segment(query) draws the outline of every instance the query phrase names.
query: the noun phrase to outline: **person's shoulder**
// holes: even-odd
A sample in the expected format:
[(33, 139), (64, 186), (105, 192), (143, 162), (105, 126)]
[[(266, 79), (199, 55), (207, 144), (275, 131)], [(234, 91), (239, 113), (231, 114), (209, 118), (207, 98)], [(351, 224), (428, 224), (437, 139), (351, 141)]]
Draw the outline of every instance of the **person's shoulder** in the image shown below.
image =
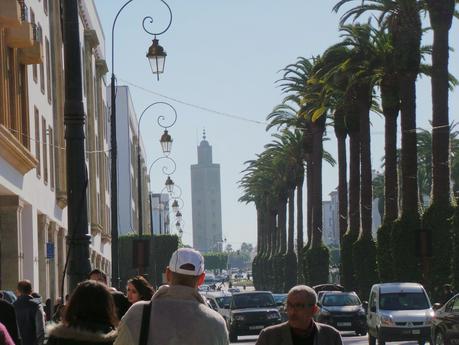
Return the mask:
[(335, 328), (327, 324), (321, 323), (316, 322), (316, 325), (318, 332), (331, 334), (335, 333), (336, 334), (340, 334), (338, 330)]
[(279, 324), (278, 324), (264, 328), (262, 331), (263, 333), (271, 335), (280, 333), (281, 332), (286, 328), (288, 328), (288, 322), (284, 322)]
[(226, 324), (224, 320), (223, 316), (216, 311), (203, 304), (199, 303), (199, 308), (202, 314), (203, 313), (209, 320), (213, 320), (213, 322), (220, 323), (224, 324), (226, 328)]

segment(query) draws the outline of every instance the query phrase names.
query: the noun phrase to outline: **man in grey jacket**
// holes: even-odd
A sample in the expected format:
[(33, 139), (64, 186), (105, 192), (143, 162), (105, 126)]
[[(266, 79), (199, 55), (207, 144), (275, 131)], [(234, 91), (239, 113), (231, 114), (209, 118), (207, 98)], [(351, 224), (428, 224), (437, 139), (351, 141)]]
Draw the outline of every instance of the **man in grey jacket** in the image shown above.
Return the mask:
[(325, 324), (317, 323), (313, 320), (313, 315), (318, 311), (317, 302), (317, 295), (313, 289), (304, 285), (299, 285), (294, 287), (289, 291), (287, 299), (287, 311), (288, 321), (284, 323), (266, 328), (260, 334), (256, 345), (342, 345), (342, 340), (338, 331), (334, 328)]
[(150, 319), (148, 325), (146, 343), (150, 345), (225, 345), (229, 344), (226, 325), (222, 316), (207, 306), (202, 296), (197, 292), (197, 287), (203, 283), (205, 275), (204, 270), (204, 259), (198, 251), (188, 248), (182, 248), (174, 252), (166, 271), (166, 275), (169, 285), (162, 285), (149, 302), (137, 302), (131, 307), (122, 319), (119, 328), (119, 333), (114, 345), (139, 345), (142, 321), (145, 307), (151, 302)]

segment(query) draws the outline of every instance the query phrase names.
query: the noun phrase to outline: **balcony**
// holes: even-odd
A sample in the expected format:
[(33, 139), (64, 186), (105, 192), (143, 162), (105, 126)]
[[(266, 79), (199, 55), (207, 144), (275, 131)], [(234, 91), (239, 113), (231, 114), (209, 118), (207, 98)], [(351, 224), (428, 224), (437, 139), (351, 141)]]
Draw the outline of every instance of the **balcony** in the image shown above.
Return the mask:
[(33, 25), (28, 22), (28, 10), (27, 6), (23, 3), (20, 4), (21, 14), (21, 23), (17, 26), (11, 27), (7, 29), (6, 34), (6, 44), (11, 48), (29, 48), (33, 46), (34, 42), (33, 40), (34, 36)]
[(24, 48), (20, 49), (19, 54), (19, 60), (21, 64), (28, 65), (35, 64), (39, 64), (43, 63), (43, 54), (42, 37), (42, 33), (40, 27), (35, 24), (32, 24), (33, 30), (33, 43), (32, 47)]
[(21, 6), (17, 0), (0, 0), (0, 26), (11, 27), (15, 27), (20, 25), (22, 21), (21, 18)]

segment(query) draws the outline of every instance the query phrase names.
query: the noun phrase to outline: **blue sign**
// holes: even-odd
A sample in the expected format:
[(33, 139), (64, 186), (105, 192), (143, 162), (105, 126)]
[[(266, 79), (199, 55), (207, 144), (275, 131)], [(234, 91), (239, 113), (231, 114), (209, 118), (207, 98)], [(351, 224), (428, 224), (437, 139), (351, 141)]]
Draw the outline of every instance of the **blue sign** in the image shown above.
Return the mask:
[(54, 243), (47, 242), (46, 245), (46, 258), (49, 259), (54, 259)]

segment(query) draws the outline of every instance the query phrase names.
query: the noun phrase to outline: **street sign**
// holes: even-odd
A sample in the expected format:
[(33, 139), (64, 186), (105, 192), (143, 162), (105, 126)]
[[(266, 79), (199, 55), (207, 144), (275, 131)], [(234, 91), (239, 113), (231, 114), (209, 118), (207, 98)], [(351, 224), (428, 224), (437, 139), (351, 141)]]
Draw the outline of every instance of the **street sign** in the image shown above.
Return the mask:
[(47, 242), (46, 245), (46, 258), (49, 259), (54, 259), (54, 243)]

